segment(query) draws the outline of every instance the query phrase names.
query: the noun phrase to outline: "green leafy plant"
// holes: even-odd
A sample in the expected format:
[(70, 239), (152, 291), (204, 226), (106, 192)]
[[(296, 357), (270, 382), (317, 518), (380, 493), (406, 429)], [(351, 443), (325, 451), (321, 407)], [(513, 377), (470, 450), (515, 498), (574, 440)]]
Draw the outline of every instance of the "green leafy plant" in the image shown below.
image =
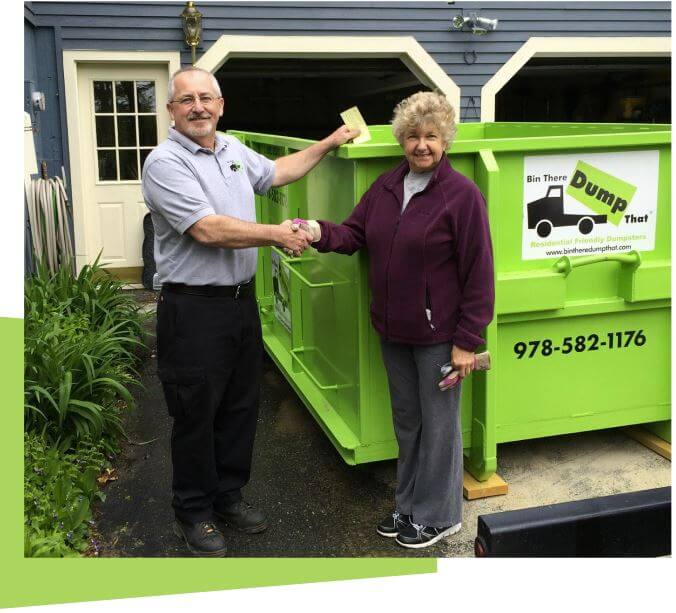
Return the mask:
[(97, 488), (97, 475), (108, 466), (103, 452), (114, 454), (122, 428), (122, 409), (134, 406), (129, 389), (139, 378), (135, 370), (140, 354), (144, 319), (135, 300), (123, 291), (121, 285), (96, 260), (93, 265), (84, 267), (76, 277), (71, 276), (69, 264), (52, 274), (43, 264), (38, 264), (37, 273), (25, 282), (24, 353), (24, 421), (26, 430), (24, 444), (24, 486), (25, 555), (31, 557), (59, 557), (80, 555), (87, 550), (96, 552), (96, 543), (88, 537), (93, 520), (91, 507), (96, 498), (103, 499), (105, 495)]
[(105, 500), (105, 494), (98, 489), (96, 477), (109, 465), (101, 445), (85, 439), (78, 442), (74, 449), (64, 452), (55, 447), (49, 447), (39, 435), (26, 433), (24, 439), (24, 556), (29, 557), (67, 557), (79, 555), (88, 549), (97, 552), (97, 543), (88, 538), (90, 525), (92, 521), (91, 505), (96, 499)]
[(120, 282), (114, 279), (97, 263), (84, 267), (75, 279), (66, 268), (51, 274), (41, 264), (36, 275), (25, 282), (24, 376), (24, 414), (26, 430), (38, 432), (52, 443), (65, 450), (76, 440), (88, 437), (103, 437), (103, 442), (113, 448), (122, 430), (120, 411), (123, 403), (132, 408), (133, 399), (128, 389), (139, 378), (134, 368), (141, 345), (143, 317), (135, 300), (122, 291)]
[(133, 407), (133, 399), (126, 386), (134, 383), (132, 362), (134, 358), (128, 348), (139, 342), (135, 338), (121, 335), (117, 326), (105, 329), (91, 329), (86, 317), (78, 314), (59, 318), (51, 318), (36, 325), (26, 325), (24, 344), (25, 352), (24, 392), (25, 396), (25, 423), (27, 429), (39, 431), (55, 444), (60, 438), (80, 438), (87, 436), (115, 438), (122, 432), (118, 405), (114, 402), (118, 397)]
[(87, 316), (92, 327), (107, 327), (119, 325), (122, 333), (140, 337), (142, 333), (142, 319), (139, 315), (139, 307), (133, 298), (122, 291), (122, 283), (111, 275), (99, 261), (98, 256), (93, 264), (83, 266), (77, 277), (72, 277), (69, 266), (62, 267), (52, 275), (43, 263), (38, 263), (36, 274), (26, 281), (25, 288), (25, 313), (30, 313), (39, 319), (45, 316), (57, 314), (83, 314)]

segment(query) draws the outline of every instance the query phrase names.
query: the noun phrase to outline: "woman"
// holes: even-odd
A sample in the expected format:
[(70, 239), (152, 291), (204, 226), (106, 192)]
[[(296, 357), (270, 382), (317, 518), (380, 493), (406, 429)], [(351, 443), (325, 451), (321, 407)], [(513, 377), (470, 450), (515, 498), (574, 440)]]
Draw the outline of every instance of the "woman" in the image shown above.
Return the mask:
[(392, 406), (394, 427), (399, 447), (395, 510), (377, 526), (377, 532), (405, 547), (418, 548), (428, 546), (461, 529), (463, 453), (459, 407), (460, 385), (445, 393), (439, 389), (440, 367), (449, 361), (462, 379), (473, 370), (475, 348), (485, 343), (480, 334), (492, 319), (494, 298), (493, 261), (485, 201), (476, 185), (452, 168), (445, 154), (455, 132), (454, 110), (441, 94), (421, 91), (400, 102), (395, 109), (392, 124), (393, 134), (404, 150), (405, 161), (378, 178), (343, 224), (309, 220), (317, 251), (350, 254), (364, 247), (369, 251), (372, 324), (381, 337), (382, 353), (387, 373)]

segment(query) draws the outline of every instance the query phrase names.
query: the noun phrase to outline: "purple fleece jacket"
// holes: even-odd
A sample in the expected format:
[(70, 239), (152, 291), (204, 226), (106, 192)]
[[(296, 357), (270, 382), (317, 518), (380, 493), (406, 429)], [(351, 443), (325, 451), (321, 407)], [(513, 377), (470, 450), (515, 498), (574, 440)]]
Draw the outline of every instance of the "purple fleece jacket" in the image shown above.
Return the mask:
[[(481, 334), (493, 317), (494, 297), (494, 279), (492, 249), (485, 200), (476, 185), (451, 167), (444, 155), (424, 191), (413, 196), (402, 215), (403, 181), (409, 167), (406, 161), (378, 178), (364, 195), (349, 217), (340, 225), (320, 220), (321, 239), (312, 245), (319, 251), (352, 254), (364, 246), (369, 254), (369, 279), (372, 296), (371, 316), (374, 327), (384, 340), (420, 345), (449, 342), (471, 352), (484, 343)], [(431, 322), (427, 318), (426, 309), (431, 310)]]

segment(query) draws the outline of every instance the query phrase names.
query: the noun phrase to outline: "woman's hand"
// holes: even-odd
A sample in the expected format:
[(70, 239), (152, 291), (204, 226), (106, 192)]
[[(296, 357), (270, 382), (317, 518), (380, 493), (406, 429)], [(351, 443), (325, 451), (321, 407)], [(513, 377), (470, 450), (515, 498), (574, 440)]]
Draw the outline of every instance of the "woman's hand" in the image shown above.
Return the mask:
[[(312, 243), (319, 241), (321, 238), (321, 228), (316, 220), (307, 220), (306, 222), (307, 226), (307, 230), (312, 236)], [(302, 225), (301, 227), (302, 229), (306, 229)]]
[(461, 379), (470, 374), (474, 368), (475, 360), (475, 356), (474, 352), (465, 350), (453, 345), (451, 353), (451, 362), (453, 370), (457, 371)]
[(312, 235), (312, 243), (319, 241), (321, 238), (321, 228), (316, 220), (307, 220), (299, 218), (295, 218), (290, 222), (295, 226), (308, 233)]

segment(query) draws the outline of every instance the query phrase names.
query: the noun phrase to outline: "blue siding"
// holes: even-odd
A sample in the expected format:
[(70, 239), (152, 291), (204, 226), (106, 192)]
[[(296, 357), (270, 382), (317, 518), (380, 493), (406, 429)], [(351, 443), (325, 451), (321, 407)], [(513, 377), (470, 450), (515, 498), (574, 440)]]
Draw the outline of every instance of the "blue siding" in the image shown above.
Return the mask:
[[(372, 35), (376, 36), (413, 35), (462, 89), (461, 117), (470, 121), (474, 116), (471, 98), (479, 105), (481, 87), (530, 36), (669, 36), (671, 16), (669, 2), (488, 2), (458, 2), (451, 4), (440, 2), (368, 2), (352, 3), (330, 2), (303, 3), (297, 2), (197, 2), (198, 8), (203, 14), (204, 35), (200, 52), (205, 52), (221, 34), (278, 35)], [(179, 16), (184, 3), (156, 2), (112, 3), (32, 2), (31, 6), (40, 24), (61, 26), (64, 48), (135, 49), (153, 50), (182, 49), (182, 63), (189, 63), (189, 54), (183, 43)], [(451, 19), (458, 13), (468, 14), (477, 11), (482, 15), (500, 20), (498, 30), (482, 37), (450, 30)], [(465, 51), (477, 51), (476, 62), (468, 66), (464, 59)]]
[[(62, 97), (57, 77), (62, 70), (57, 64), (57, 55), (54, 29), (41, 27), (35, 29), (25, 19), (24, 69), (24, 110), (31, 115), (34, 127), (34, 139), (38, 164), (45, 160), (50, 176), (61, 175), (61, 168), (64, 164), (63, 147), (65, 120), (63, 116)], [(33, 110), (31, 95), (35, 91), (43, 91), (46, 99), (46, 110), (42, 112)]]
[[(203, 16), (203, 42), (197, 53), (202, 54), (222, 35), (254, 35), (413, 36), (461, 88), (461, 116), (464, 121), (478, 121), (481, 87), (531, 36), (670, 36), (671, 15), (670, 2), (457, 2), (450, 4), (444, 1), (426, 2), (201, 2), (196, 3)], [(49, 90), (48, 109), (61, 107), (60, 116), (44, 113), (41, 152), (60, 169), (58, 143), (64, 141), (61, 126), (65, 126), (63, 106), (54, 77), (61, 68), (61, 49), (142, 50), (182, 50), (182, 64), (190, 63), (190, 54), (183, 42), (180, 17), (184, 2), (30, 2), (26, 4), (26, 19), (33, 20), (38, 28), (36, 40), (40, 60), (37, 70), (40, 87)], [(498, 30), (480, 37), (450, 29), (451, 18), (460, 13), (473, 13), (499, 20)], [(465, 53), (476, 51), (476, 62), (469, 64), (465, 61)]]
[[(26, 18), (24, 22), (24, 111), (34, 116), (31, 111), (31, 92), (37, 89), (36, 85), (37, 81), (35, 54), (35, 30), (32, 12), (25, 8)], [(26, 277), (34, 272), (34, 264), (32, 254), (32, 243), (27, 206), (25, 202), (24, 207), (24, 276)], [(41, 154), (37, 152), (37, 147), (40, 141), (33, 136), (36, 147), (36, 154), (38, 159), (41, 159)]]
[(62, 125), (64, 126), (61, 101), (62, 97), (58, 81), (59, 70), (57, 66), (57, 59), (55, 35), (54, 30), (41, 28), (37, 31), (36, 42), (37, 55), (40, 59), (38, 89), (46, 94), (46, 111), (38, 113), (40, 150), (39, 159), (47, 162), (48, 172), (52, 176), (61, 174), (61, 168), (64, 164), (62, 150)]
[[(30, 114), (34, 127), (39, 129), (40, 119), (40, 113), (34, 113), (32, 108), (31, 97), (33, 91), (39, 91), (36, 58), (35, 28), (26, 20), (24, 26), (24, 111)], [(42, 158), (41, 142), (34, 131), (34, 140), (38, 159)]]

